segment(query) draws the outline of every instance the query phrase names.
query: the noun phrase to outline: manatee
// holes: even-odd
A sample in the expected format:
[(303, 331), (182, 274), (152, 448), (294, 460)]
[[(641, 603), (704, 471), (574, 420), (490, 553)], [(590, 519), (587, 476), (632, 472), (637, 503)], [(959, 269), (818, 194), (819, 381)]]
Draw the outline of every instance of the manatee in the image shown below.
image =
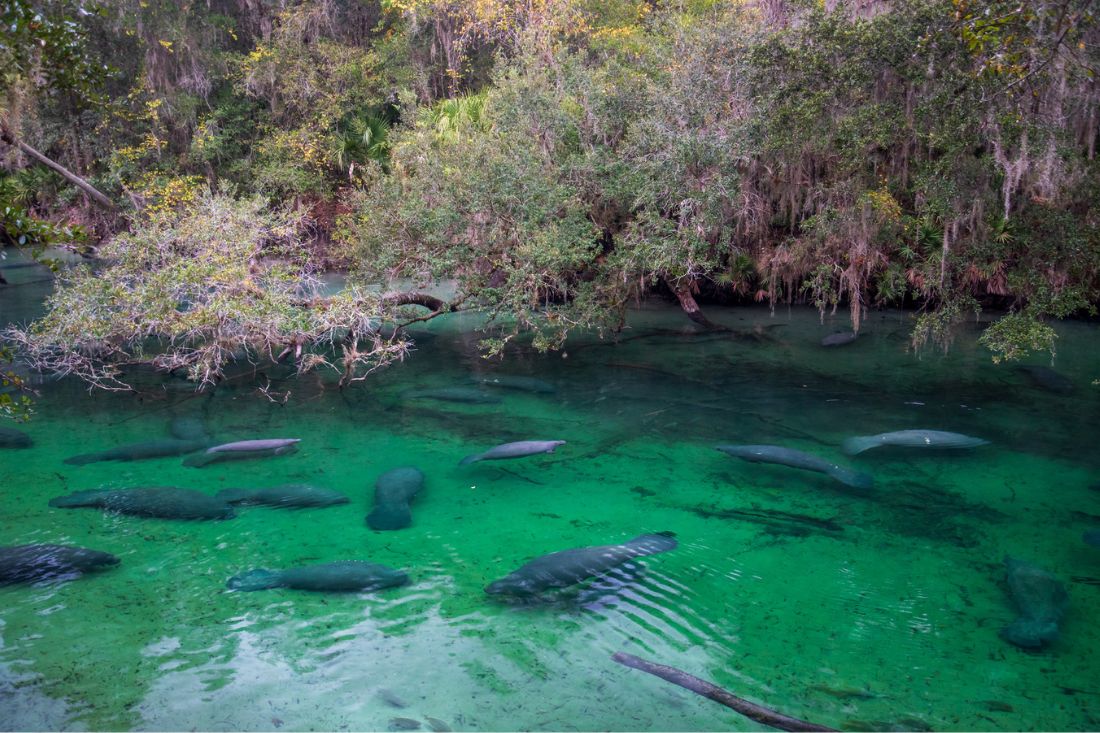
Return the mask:
[(415, 467), (402, 467), (388, 471), (378, 478), (375, 485), (374, 506), (366, 518), (367, 523), (373, 530), (394, 530), (408, 527), (412, 521), (409, 504), (422, 488), (424, 481), (424, 474)]
[(552, 588), (565, 588), (606, 572), (633, 558), (669, 551), (677, 547), (677, 540), (672, 532), (641, 535), (623, 544), (576, 548), (556, 552), (533, 559), (506, 576), (489, 584), (485, 589), (486, 593), (496, 595), (531, 596)]
[(1017, 367), (1020, 371), (1026, 374), (1032, 383), (1044, 390), (1057, 394), (1068, 395), (1073, 393), (1076, 387), (1072, 380), (1051, 368), (1043, 365), (1024, 365)]
[(184, 455), (201, 450), (209, 444), (205, 441), (185, 440), (174, 438), (167, 438), (128, 444), (103, 451), (78, 455), (67, 458), (64, 463), (71, 465), (83, 465), (95, 462), (112, 461), (130, 461), (163, 457)]
[(282, 587), (301, 590), (341, 592), (367, 591), (403, 585), (408, 581), (408, 576), (403, 572), (383, 565), (360, 561), (340, 561), (330, 563), (280, 570), (256, 569), (231, 577), (226, 585), (230, 590), (255, 591)]
[(821, 458), (798, 450), (778, 446), (764, 445), (719, 445), (716, 449), (729, 455), (751, 462), (772, 463), (826, 474), (835, 480), (849, 486), (862, 489), (872, 489), (875, 483), (872, 476), (845, 468)]
[(893, 446), (932, 449), (967, 449), (989, 444), (986, 440), (957, 433), (923, 429), (914, 429), (883, 433), (870, 436), (851, 437), (843, 441), (842, 448), (847, 455), (855, 455), (880, 446)]
[(118, 565), (121, 560), (112, 554), (82, 547), (52, 544), (30, 544), (24, 545), (0, 547), (0, 584), (30, 583), (75, 577), (82, 574)]
[(267, 488), (229, 488), (218, 492), (215, 497), (230, 504), (255, 505), (267, 505), (276, 507), (295, 508), (326, 507), (350, 502), (346, 495), (327, 489), (305, 484), (286, 484)]
[(531, 377), (507, 375), (490, 375), (482, 377), (473, 377), (474, 381), (485, 386), (541, 394), (552, 394), (556, 392), (556, 388), (546, 381)]
[(518, 458), (543, 453), (553, 453), (558, 446), (564, 445), (567, 441), (557, 440), (551, 441), (521, 441), (502, 444), (494, 447), (484, 452), (467, 456), (460, 461), (459, 465), (465, 465), (484, 460), (494, 460)]
[(0, 447), (5, 448), (27, 448), (32, 446), (33, 442), (29, 435), (19, 430), (12, 428), (0, 427)]
[(1082, 536), (1083, 541), (1090, 546), (1100, 548), (1100, 529), (1091, 529), (1085, 531)]
[(443, 388), (408, 391), (403, 396), (410, 399), (430, 399), (449, 402), (472, 404), (494, 404), (503, 401), (498, 397), (480, 389), (463, 387), (447, 387)]
[(169, 430), (173, 437), (182, 440), (202, 441), (209, 444), (210, 440), (209, 434), (202, 420), (196, 417), (179, 416), (174, 418), (170, 423)]
[(823, 338), (820, 343), (823, 347), (833, 347), (845, 345), (853, 343), (857, 339), (858, 334), (852, 331), (845, 331), (831, 334)]
[(1000, 631), (1001, 638), (1017, 646), (1030, 649), (1039, 648), (1057, 639), (1059, 632), (1059, 624), (1068, 606), (1069, 598), (1065, 586), (1049, 572), (1030, 563), (1006, 556), (1004, 560), (1008, 587), (1019, 615), (1017, 619)]
[(223, 444), (209, 448), (199, 455), (191, 456), (183, 461), (184, 465), (192, 467), (201, 467), (212, 463), (230, 460), (243, 460), (292, 454), (297, 451), (297, 444), (301, 439), (269, 439), (249, 440)]
[(94, 507), (117, 513), (145, 517), (173, 519), (227, 519), (235, 516), (234, 509), (225, 501), (194, 490), (171, 487), (142, 487), (133, 489), (85, 491), (51, 499), (49, 505), (56, 508), (75, 508)]

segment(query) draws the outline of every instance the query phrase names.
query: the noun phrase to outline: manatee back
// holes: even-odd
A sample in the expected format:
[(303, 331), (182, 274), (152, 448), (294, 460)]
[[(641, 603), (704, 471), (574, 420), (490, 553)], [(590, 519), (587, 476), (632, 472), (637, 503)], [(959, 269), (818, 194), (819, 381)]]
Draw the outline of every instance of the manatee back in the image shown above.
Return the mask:
[(0, 583), (5, 584), (31, 582), (59, 579), (78, 576), (83, 573), (120, 564), (119, 558), (108, 553), (76, 546), (48, 544), (35, 544), (5, 547), (0, 547)]
[(260, 490), (240, 487), (222, 489), (215, 494), (215, 498), (220, 500), (229, 504), (254, 503)]
[(999, 634), (1001, 638), (1016, 646), (1027, 649), (1038, 649), (1056, 640), (1059, 635), (1058, 624), (1052, 621), (1021, 617), (1001, 630)]
[(371, 529), (378, 530), (396, 530), (405, 528), (411, 525), (412, 517), (409, 505), (405, 502), (378, 504), (372, 510), (366, 518), (366, 522)]
[(202, 420), (196, 417), (179, 416), (173, 419), (170, 424), (169, 429), (170, 433), (177, 439), (194, 441), (209, 442), (210, 436)]
[(420, 492), (424, 482), (424, 474), (418, 469), (414, 467), (399, 467), (386, 472), (377, 479), (375, 486), (375, 502), (380, 504), (407, 503)]

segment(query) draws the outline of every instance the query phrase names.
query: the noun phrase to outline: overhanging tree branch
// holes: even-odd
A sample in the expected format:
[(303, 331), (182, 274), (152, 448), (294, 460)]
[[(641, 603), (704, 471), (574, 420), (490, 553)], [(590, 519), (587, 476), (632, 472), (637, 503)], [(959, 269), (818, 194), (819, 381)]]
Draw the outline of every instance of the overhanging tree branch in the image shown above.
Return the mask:
[(68, 181), (82, 190), (95, 202), (109, 211), (114, 211), (118, 208), (110, 199), (84, 179), (17, 138), (6, 126), (0, 123), (0, 138), (6, 143), (19, 149), (28, 155), (55, 171)]

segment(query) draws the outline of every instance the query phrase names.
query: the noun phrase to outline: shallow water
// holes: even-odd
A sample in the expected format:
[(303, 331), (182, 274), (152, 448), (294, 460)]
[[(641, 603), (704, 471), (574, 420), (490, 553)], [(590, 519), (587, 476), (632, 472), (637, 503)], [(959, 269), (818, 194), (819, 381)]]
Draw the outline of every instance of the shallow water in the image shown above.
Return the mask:
[[(704, 698), (610, 661), (619, 650), (686, 670), (757, 702), (834, 728), (1091, 730), (1100, 726), (1100, 551), (1081, 542), (1082, 530), (1100, 525), (1098, 425), (1096, 325), (1061, 324), (1057, 370), (1077, 383), (1071, 396), (1047, 391), (1013, 366), (994, 366), (975, 343), (978, 325), (963, 327), (948, 355), (907, 351), (908, 314), (875, 313), (854, 345), (824, 350), (817, 341), (844, 325), (810, 310), (711, 309), (741, 336), (697, 334), (673, 308), (654, 306), (635, 312), (620, 344), (580, 339), (559, 355), (518, 350), (502, 362), (480, 359), (470, 321), (458, 316), (423, 327), (415, 356), (340, 395), (314, 378), (260, 382), (293, 394), (286, 406), (259, 399), (245, 377), (201, 396), (143, 374), (138, 395), (91, 394), (67, 381), (45, 383), (31, 424), (32, 450), (0, 450), (0, 541), (72, 543), (112, 552), (123, 559), (117, 568), (61, 584), (0, 588), (0, 724), (6, 729), (385, 730), (394, 718), (437, 719), (455, 730), (757, 730), (763, 728)], [(51, 509), (49, 498), (85, 488), (173, 485), (204, 490), (308, 481), (349, 495), (350, 505), (293, 511), (250, 506), (228, 521), (188, 522), (107, 515), (95, 509)], [(675, 531), (680, 547), (636, 562), (637, 567), (537, 604), (503, 603), (482, 588), (534, 556), (571, 547), (615, 543), (652, 531)], [(176, 415), (199, 415), (218, 438), (299, 437), (301, 450), (294, 455), (189, 468), (176, 458), (70, 466), (65, 457), (162, 436)], [(1038, 563), (1067, 583), (1071, 600), (1058, 642), (1036, 654), (1010, 646), (997, 633), (1016, 616), (1002, 579), (1005, 553)], [(325, 594), (281, 589), (250, 593), (226, 591), (228, 577), (254, 567), (276, 568), (356, 558), (405, 569), (410, 585), (371, 593)], [(854, 490), (817, 473), (736, 460), (714, 450), (718, 443), (772, 443), (805, 450), (875, 475), (874, 490)], [(407, 530), (373, 533), (365, 524), (377, 475), (400, 465), (417, 465), (428, 477)], [(933, 453), (883, 448), (849, 459), (838, 448), (844, 437), (917, 427), (953, 430), (993, 442), (971, 451)], [(467, 405), (404, 397), (405, 391), (457, 385), (486, 374), (537, 376), (556, 386), (555, 395), (496, 390), (500, 404)], [(555, 454), (458, 467), (460, 458), (508, 440), (566, 439)], [(33, 316), (39, 292), (31, 285), (0, 293), (3, 321)]]

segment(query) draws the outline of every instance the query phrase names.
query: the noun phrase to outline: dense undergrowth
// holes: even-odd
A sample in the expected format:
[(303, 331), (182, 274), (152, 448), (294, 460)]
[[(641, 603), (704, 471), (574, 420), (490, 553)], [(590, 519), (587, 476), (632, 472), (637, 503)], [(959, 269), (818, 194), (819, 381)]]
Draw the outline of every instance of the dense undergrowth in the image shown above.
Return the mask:
[[(473, 307), (490, 313), (484, 346), (492, 353), (523, 334), (541, 348), (555, 348), (576, 328), (618, 329), (627, 304), (656, 292), (675, 296), (694, 321), (710, 326), (697, 301), (810, 302), (822, 309), (848, 308), (856, 330), (868, 308), (902, 304), (919, 311), (913, 340), (948, 342), (952, 323), (985, 306), (1008, 310), (982, 337), (997, 359), (1054, 347), (1049, 319), (1093, 311), (1100, 295), (1100, 15), (1087, 0), (737, 1), (652, 2), (380, 0), (220, 0), (199, 4), (120, 0), (98, 3), (16, 0), (1, 3), (5, 172), (0, 180), (0, 229), (7, 245), (36, 246), (72, 236), (59, 226), (80, 225), (101, 242), (98, 264), (66, 274), (45, 319), (8, 334), (37, 365), (117, 387), (117, 365), (147, 361), (212, 381), (234, 357), (289, 358), (302, 370), (331, 365), (347, 380), (404, 355), (400, 334), (379, 327)], [(322, 298), (310, 287), (318, 270), (347, 267), (356, 280), (347, 297)], [(104, 207), (35, 160), (28, 145), (115, 203)], [(419, 292), (444, 278), (457, 281), (455, 296), (443, 302)]]

